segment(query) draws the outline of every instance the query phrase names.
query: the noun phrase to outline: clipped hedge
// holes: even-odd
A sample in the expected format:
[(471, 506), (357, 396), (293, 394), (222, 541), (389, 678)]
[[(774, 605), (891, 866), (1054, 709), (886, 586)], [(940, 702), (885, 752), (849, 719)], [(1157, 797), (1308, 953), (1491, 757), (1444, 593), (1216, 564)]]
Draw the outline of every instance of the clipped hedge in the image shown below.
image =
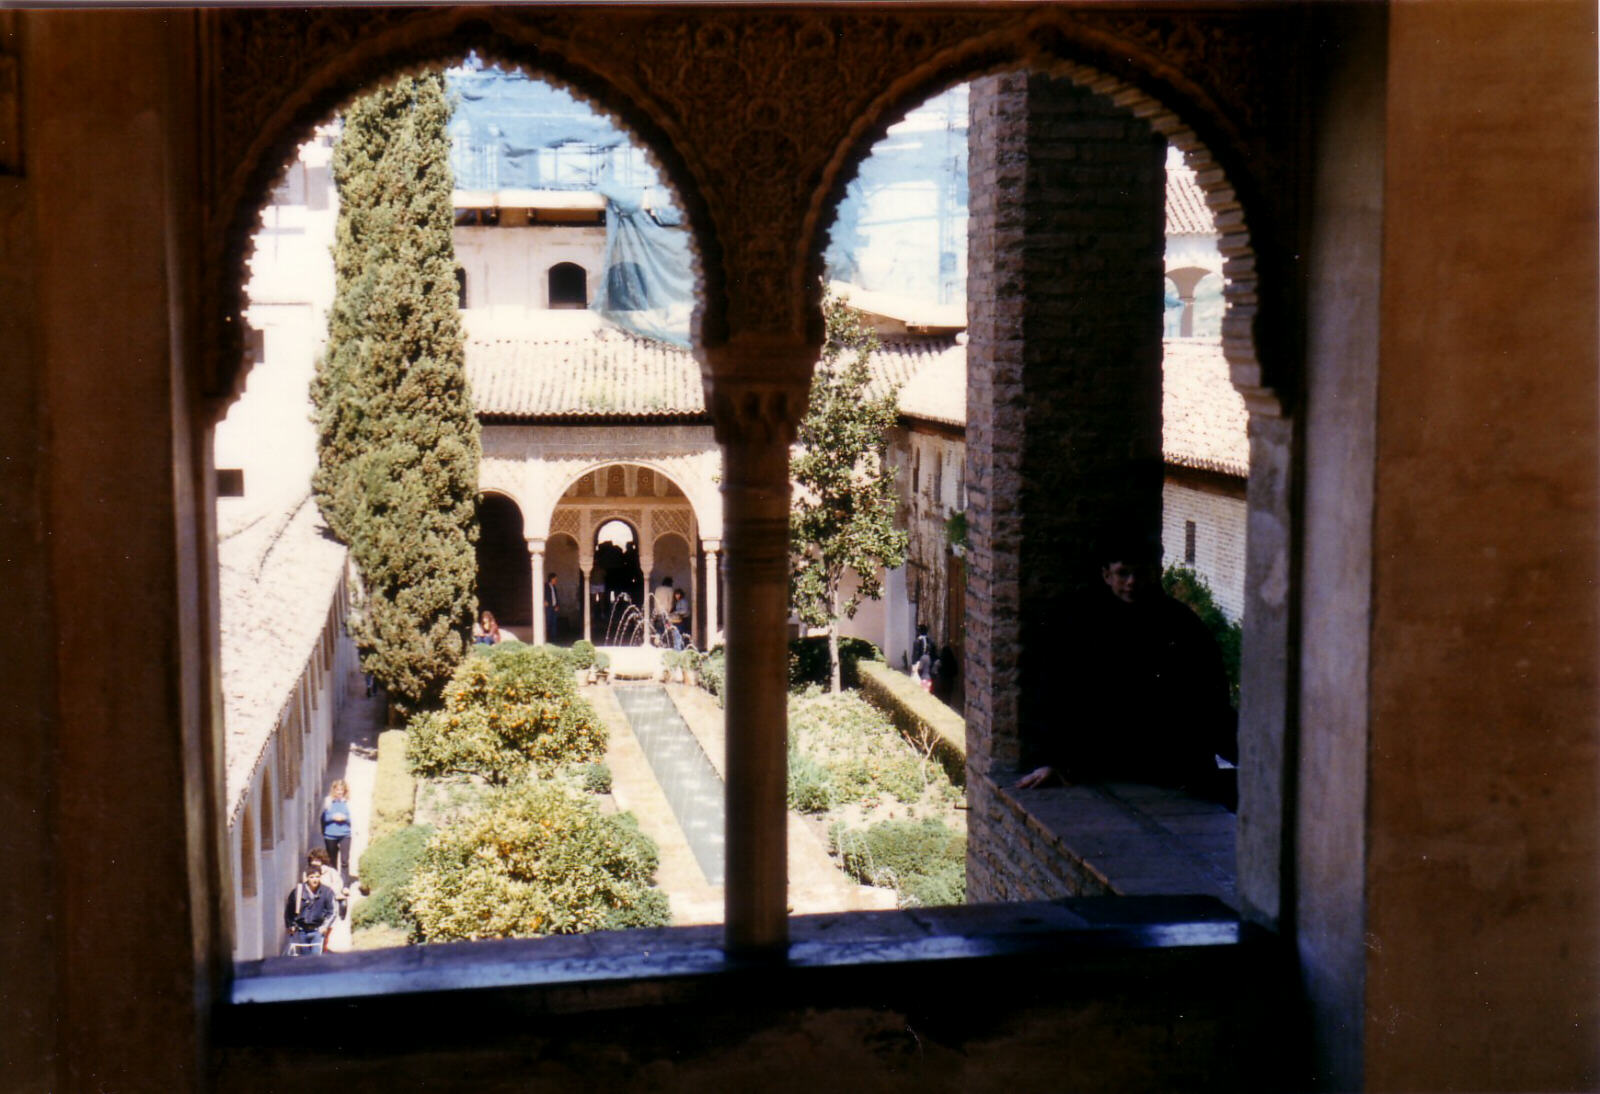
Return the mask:
[(866, 884), (896, 889), (902, 907), (959, 904), (965, 901), (965, 836), (932, 817), (919, 821), (889, 820), (852, 830), (837, 824), (830, 832), (830, 841), (847, 874)]
[(504, 643), (494, 646), (480, 647), (458, 667), (443, 692), (445, 710), (458, 710), (495, 703), (530, 703), (571, 698), (576, 692), (572, 661), (567, 651), (548, 646), (534, 646), (522, 643)]
[(413, 819), (416, 785), (406, 760), (407, 734), (404, 730), (388, 730), (379, 734), (368, 843), (377, 842), (385, 836), (410, 825)]
[[(791, 690), (800, 690), (809, 685), (829, 686), (831, 677), (827, 636), (792, 638), (789, 643), (789, 682)], [(869, 641), (853, 637), (840, 637), (839, 652), (842, 688), (858, 687), (858, 664), (862, 662), (882, 661), (881, 651)]]
[(500, 792), (484, 812), (434, 836), (407, 891), (420, 938), (428, 942), (570, 933), (625, 927), (666, 925), (670, 919), (666, 897), (650, 886), (659, 860), (656, 847), (628, 815), (603, 815), (591, 798), (555, 784), (535, 782)]
[(881, 662), (862, 662), (859, 666), (859, 694), (883, 713), (908, 741), (937, 760), (955, 785), (964, 787), (966, 770), (966, 725), (962, 716), (923, 689), (915, 679)]
[(569, 659), (574, 668), (581, 671), (596, 666), (597, 652), (595, 646), (589, 641), (585, 639), (579, 639), (573, 643), (567, 653)]
[(581, 769), (583, 785), (586, 792), (593, 794), (610, 794), (613, 784), (613, 778), (609, 766), (603, 762), (597, 762), (584, 765)]
[(369, 894), (352, 912), (352, 928), (363, 928), (383, 924), (410, 932), (414, 926), (408, 898), (408, 888), (428, 841), (435, 832), (431, 825), (404, 827), (370, 843), (359, 864), (363, 890)]

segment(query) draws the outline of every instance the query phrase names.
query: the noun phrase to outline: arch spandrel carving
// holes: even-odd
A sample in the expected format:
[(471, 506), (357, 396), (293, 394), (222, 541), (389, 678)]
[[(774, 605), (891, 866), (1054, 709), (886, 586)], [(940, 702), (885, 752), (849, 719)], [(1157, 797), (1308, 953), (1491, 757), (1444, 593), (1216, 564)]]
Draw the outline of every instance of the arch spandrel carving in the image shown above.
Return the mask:
[(279, 167), (303, 133), (361, 88), (403, 70), (477, 49), (573, 87), (639, 136), (678, 191), (700, 244), (702, 298), (696, 321), (696, 342), (710, 347), (742, 334), (820, 339), (814, 242), (822, 209), (832, 209), (852, 147), (891, 120), (886, 112), (957, 78), (1020, 59), (1078, 57), (1138, 86), (1160, 87), (1193, 108), (1192, 122), (1238, 186), (1279, 200), (1271, 212), (1280, 225), (1293, 224), (1290, 188), (1258, 181), (1293, 178), (1291, 120), (1296, 16), (1279, 11), (1191, 13), (1040, 9), (977, 5), (929, 10), (716, 8), (586, 9), (562, 7), (235, 9), (204, 12), (205, 53), (210, 62), (206, 210), (210, 331), (207, 391), (226, 401), (240, 388), (238, 303), (252, 219)]

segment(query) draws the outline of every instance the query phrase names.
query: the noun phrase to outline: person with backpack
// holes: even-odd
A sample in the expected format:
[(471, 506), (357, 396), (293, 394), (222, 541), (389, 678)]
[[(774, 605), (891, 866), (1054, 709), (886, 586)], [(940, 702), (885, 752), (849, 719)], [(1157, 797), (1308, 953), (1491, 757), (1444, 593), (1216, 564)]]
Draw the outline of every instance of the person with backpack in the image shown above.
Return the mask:
[(289, 894), (285, 904), (284, 919), (287, 936), (286, 952), (288, 956), (319, 955), (325, 951), (325, 937), (336, 915), (334, 891), (323, 883), (321, 868), (313, 868), (305, 871), (302, 879)]

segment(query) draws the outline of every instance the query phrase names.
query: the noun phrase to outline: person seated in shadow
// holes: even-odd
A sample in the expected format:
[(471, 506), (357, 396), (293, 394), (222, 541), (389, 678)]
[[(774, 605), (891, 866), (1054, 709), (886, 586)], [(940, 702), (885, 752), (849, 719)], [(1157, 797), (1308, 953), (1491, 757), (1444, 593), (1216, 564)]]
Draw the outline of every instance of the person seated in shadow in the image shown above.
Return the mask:
[(493, 645), (498, 644), (504, 639), (493, 612), (484, 608), (480, 613), (478, 619), (473, 628), (473, 640), (474, 644)]
[(1231, 805), (1230, 796), (1215, 759), (1237, 760), (1236, 716), (1229, 701), (1229, 686), (1218, 645), (1191, 608), (1164, 594), (1153, 553), (1136, 541), (1119, 541), (1101, 552), (1100, 583), (1068, 606), (1025, 654), (1027, 675), (1056, 692), (1048, 701), (1038, 703), (1024, 730), (1024, 772), (1016, 787), (1024, 789), (1060, 782), (1136, 782), (1177, 788)]
[(669, 635), (675, 650), (681, 650), (692, 643), (687, 599), (682, 589), (674, 589), (671, 603), (667, 616)]

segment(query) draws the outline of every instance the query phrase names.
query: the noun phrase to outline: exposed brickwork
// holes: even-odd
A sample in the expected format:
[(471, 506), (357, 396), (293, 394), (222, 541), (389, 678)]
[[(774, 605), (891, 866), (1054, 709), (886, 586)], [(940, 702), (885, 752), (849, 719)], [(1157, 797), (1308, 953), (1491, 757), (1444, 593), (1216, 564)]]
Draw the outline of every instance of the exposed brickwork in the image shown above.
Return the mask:
[[(1021, 761), (1023, 726), (1047, 719), (1060, 694), (1029, 679), (1052, 668), (1028, 665), (1022, 653), (1046, 628), (1062, 625), (1058, 609), (1091, 577), (1094, 548), (1109, 528), (1130, 531), (1157, 545), (1161, 518), (1161, 332), (1164, 225), (1164, 143), (1148, 124), (1109, 100), (1063, 79), (1013, 74), (977, 81), (970, 99), (968, 510), (973, 544), (968, 592), (968, 753), (975, 773), (1011, 770)], [(982, 816), (975, 807), (976, 844), (1026, 838), (1000, 814)]]
[(973, 903), (1057, 898), (1067, 896), (1110, 895), (1112, 889), (1081, 860), (1069, 854), (1056, 837), (1027, 815), (1011, 798), (997, 792), (995, 784), (987, 777), (970, 776), (968, 783), (969, 814), (968, 825), (967, 900)]

